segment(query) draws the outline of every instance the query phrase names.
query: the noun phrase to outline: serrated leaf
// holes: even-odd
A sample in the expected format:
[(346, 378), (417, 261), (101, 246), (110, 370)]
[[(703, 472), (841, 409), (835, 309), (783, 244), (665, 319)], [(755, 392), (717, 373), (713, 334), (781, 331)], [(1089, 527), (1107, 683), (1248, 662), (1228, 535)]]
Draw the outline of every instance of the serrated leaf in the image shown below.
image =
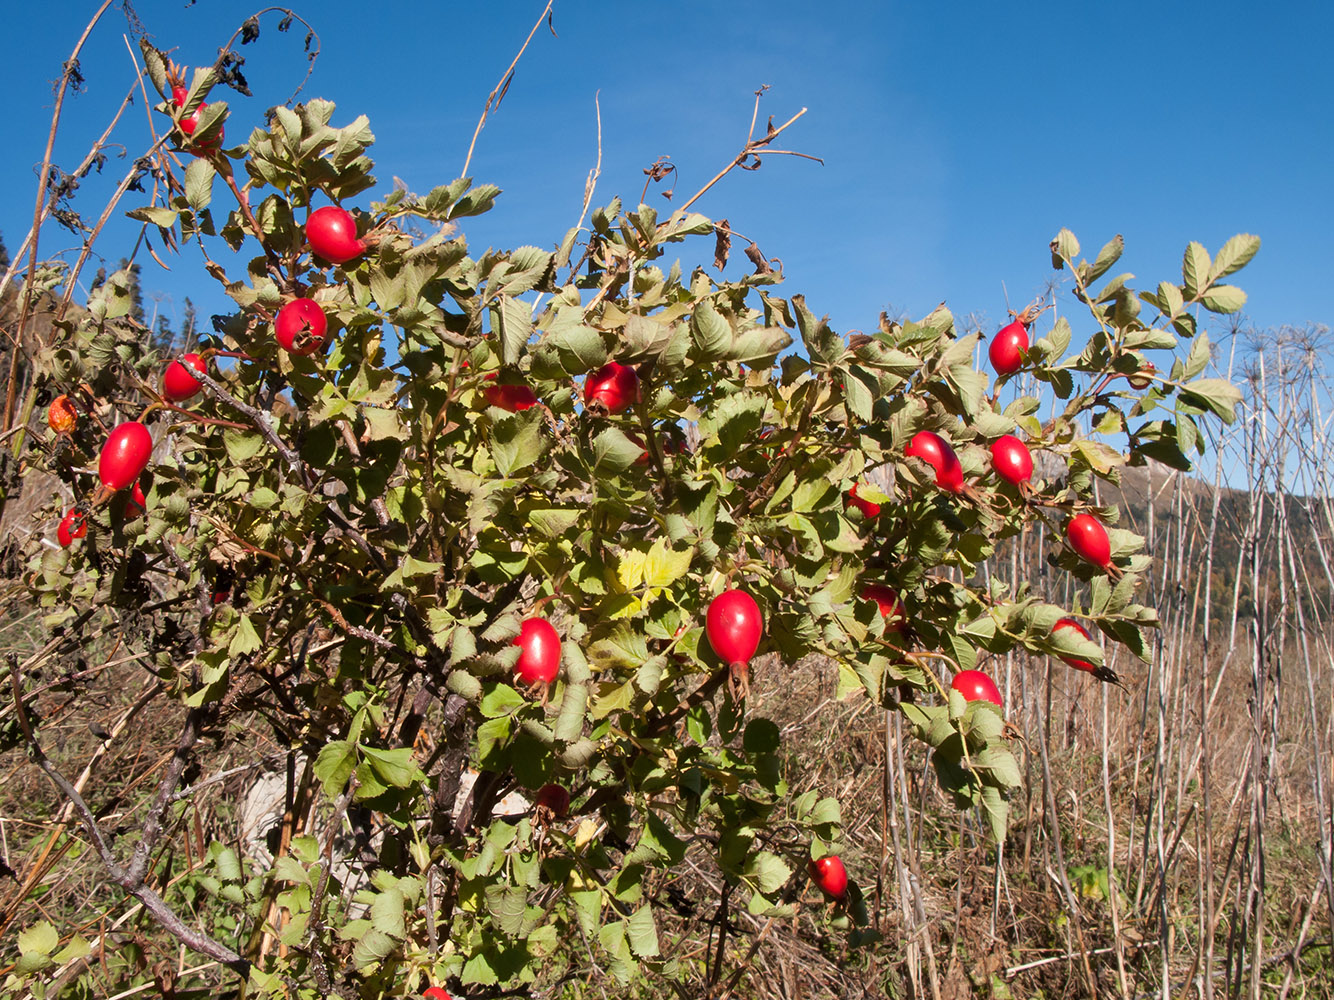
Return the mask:
[(1238, 234), (1227, 241), (1217, 254), (1209, 273), (1210, 283), (1238, 271), (1252, 260), (1260, 248), (1261, 242), (1260, 237), (1249, 234)]
[(1208, 409), (1230, 424), (1235, 421), (1235, 409), (1242, 399), (1240, 391), (1233, 385), (1224, 379), (1201, 379), (1187, 384), (1181, 391), (1182, 398)]
[(641, 958), (651, 958), (660, 954), (658, 935), (651, 907), (646, 905), (636, 910), (625, 923), (626, 937), (634, 954)]
[(1247, 300), (1247, 294), (1239, 287), (1225, 284), (1212, 286), (1201, 297), (1201, 302), (1204, 307), (1212, 312), (1223, 314), (1229, 314), (1239, 311), (1245, 304)]
[(1210, 269), (1210, 259), (1206, 250), (1200, 243), (1192, 241), (1187, 247), (1183, 256), (1182, 272), (1183, 276), (1183, 289), (1187, 300), (1194, 301), (1207, 282)]

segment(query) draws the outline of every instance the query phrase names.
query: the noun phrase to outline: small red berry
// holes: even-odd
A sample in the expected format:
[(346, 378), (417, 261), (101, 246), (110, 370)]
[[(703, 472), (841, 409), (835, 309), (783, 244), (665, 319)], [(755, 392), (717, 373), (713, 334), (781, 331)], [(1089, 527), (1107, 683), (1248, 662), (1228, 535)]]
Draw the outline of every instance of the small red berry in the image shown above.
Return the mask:
[(585, 406), (596, 404), (608, 413), (620, 413), (639, 400), (639, 380), (636, 370), (632, 367), (611, 361), (586, 377), (584, 389)]
[(1030, 345), (1027, 331), (1022, 321), (1015, 320), (1000, 330), (993, 338), (988, 349), (989, 357), (998, 375), (1009, 375), (1018, 371), (1023, 365), (1022, 351), (1027, 351)]
[(1016, 436), (1007, 434), (997, 439), (991, 446), (993, 466), (999, 477), (1016, 486), (1030, 481), (1034, 467), (1032, 457), (1025, 443)]
[(938, 487), (950, 493), (960, 493), (965, 489), (962, 468), (957, 456), (947, 441), (939, 434), (929, 431), (921, 431), (913, 436), (906, 450), (906, 455), (920, 458), (935, 470), (935, 482)]
[(452, 1000), (450, 995), (443, 987), (431, 987), (424, 990), (423, 997), (427, 1000)]
[(1106, 530), (1100, 521), (1088, 514), (1079, 514), (1072, 518), (1066, 528), (1067, 539), (1073, 550), (1083, 559), (1103, 568), (1109, 568), (1112, 564), (1110, 541)]
[[(1092, 641), (1089, 632), (1074, 619), (1066, 617), (1057, 621), (1053, 628), (1053, 635), (1063, 629), (1071, 629), (1078, 633), (1084, 639)], [(1086, 672), (1093, 673), (1098, 669), (1091, 662), (1072, 656), (1060, 656), (1061, 660), (1075, 669)]]
[(357, 238), (355, 219), (345, 210), (336, 206), (326, 206), (312, 212), (306, 225), (306, 237), (314, 253), (326, 260), (336, 264), (343, 264), (360, 255), (366, 249), (363, 241)]
[(297, 298), (285, 304), (279, 312), (274, 322), (275, 336), (280, 346), (289, 353), (305, 356), (323, 347), (327, 330), (327, 318), (321, 306), (311, 298)]
[(876, 602), (881, 617), (887, 619), (885, 631), (898, 632), (902, 630), (906, 621), (905, 607), (894, 588), (881, 584), (868, 583), (861, 588), (860, 597), (865, 600), (872, 600)]
[(522, 649), (515, 667), (515, 673), (519, 680), (527, 684), (538, 682), (549, 683), (558, 676), (561, 651), (560, 637), (552, 625), (543, 618), (530, 618), (522, 622), (520, 634), (512, 641)]
[(129, 421), (116, 426), (109, 435), (99, 457), (99, 478), (107, 489), (114, 491), (126, 488), (137, 480), (146, 466), (151, 454), (153, 446), (151, 435), (144, 425), (136, 421)]
[(848, 492), (849, 503), (861, 511), (864, 517), (868, 519), (875, 518), (879, 513), (882, 505), (862, 498), (857, 495), (858, 484), (854, 483)]
[(167, 365), (162, 377), (162, 395), (171, 402), (179, 402), (192, 397), (202, 389), (202, 383), (191, 374), (190, 368), (197, 372), (207, 373), (206, 363), (198, 353), (188, 353), (179, 360), (174, 360)]
[[(178, 123), (179, 130), (187, 137), (187, 145), (194, 145), (203, 150), (208, 151), (219, 149), (223, 142), (225, 135), (225, 126), (220, 126), (217, 134), (211, 139), (194, 143), (192, 138), (204, 111), (208, 103), (202, 103), (189, 115), (181, 118)], [(177, 85), (172, 88), (172, 104), (179, 109), (185, 105), (189, 90), (185, 86)]]
[(62, 519), (57, 528), (57, 539), (62, 547), (69, 547), (74, 540), (84, 537), (87, 530), (87, 525), (85, 515), (77, 510), (70, 510)]
[(1127, 376), (1128, 382), (1131, 387), (1137, 390), (1143, 390), (1148, 388), (1153, 382), (1153, 376), (1156, 371), (1155, 366), (1150, 362), (1145, 362), (1138, 373)]
[(569, 791), (561, 785), (554, 783), (548, 783), (540, 788), (534, 801), (535, 806), (548, 811), (557, 818), (563, 818), (568, 815), (571, 799)]
[(146, 498), (140, 483), (136, 482), (130, 496), (125, 503), (124, 516), (127, 520), (132, 520), (142, 515), (146, 509)]
[(744, 591), (734, 589), (726, 591), (711, 600), (706, 613), (706, 634), (711, 647), (724, 662), (733, 666), (746, 664), (755, 653), (762, 635), (764, 619), (754, 599)]
[(993, 681), (986, 673), (976, 670), (963, 670), (956, 674), (951, 683), (951, 688), (960, 692), (967, 701), (986, 700), (998, 706), (1002, 706), (1002, 699), (999, 690)]
[(538, 405), (538, 399), (530, 387), (524, 384), (515, 384), (497, 383), (497, 372), (492, 372), (483, 377), (485, 381), (492, 384), (484, 385), (482, 392), (487, 404), (512, 412), (522, 411)]
[(846, 894), (848, 878), (845, 866), (838, 855), (827, 855), (810, 863), (810, 871), (813, 879), (825, 894), (836, 899), (842, 899)]

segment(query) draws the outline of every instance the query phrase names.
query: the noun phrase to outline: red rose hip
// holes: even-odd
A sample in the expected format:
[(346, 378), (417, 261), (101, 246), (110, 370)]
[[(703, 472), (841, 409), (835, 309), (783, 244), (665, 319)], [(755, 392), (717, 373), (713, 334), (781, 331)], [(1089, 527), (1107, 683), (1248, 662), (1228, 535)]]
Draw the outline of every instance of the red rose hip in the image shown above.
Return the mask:
[(1016, 319), (999, 331), (993, 338), (988, 348), (989, 358), (998, 375), (1009, 375), (1018, 371), (1023, 365), (1022, 351), (1027, 351), (1030, 345), (1027, 330), (1022, 321)]
[(999, 707), (1003, 704), (1000, 693), (994, 682), (986, 673), (976, 670), (963, 670), (956, 674), (951, 683), (951, 688), (960, 692), (967, 701), (985, 700)]
[(846, 868), (838, 855), (827, 855), (810, 863), (811, 877), (826, 895), (835, 899), (842, 899), (846, 894), (848, 879)]
[(1015, 486), (1027, 483), (1031, 480), (1033, 469), (1032, 457), (1025, 443), (1016, 436), (1007, 434), (997, 439), (991, 446), (991, 451), (993, 466), (999, 477)]
[(904, 605), (893, 588), (886, 585), (873, 583), (862, 586), (860, 593), (862, 599), (875, 601), (881, 617), (887, 619), (886, 631), (897, 632), (902, 630), (906, 621), (906, 617)]
[(350, 213), (337, 206), (326, 206), (312, 212), (306, 225), (306, 237), (314, 253), (320, 257), (335, 264), (343, 264), (360, 255), (365, 249), (364, 243), (357, 238), (355, 221)]
[(950, 493), (960, 493), (965, 488), (961, 464), (949, 443), (939, 434), (929, 431), (921, 431), (913, 436), (906, 450), (906, 455), (920, 458), (935, 470), (935, 482), (938, 487)]
[(124, 489), (136, 481), (146, 466), (151, 454), (153, 446), (151, 435), (144, 425), (136, 421), (129, 421), (116, 426), (109, 435), (99, 457), (99, 478), (106, 489), (113, 491)]
[(311, 298), (297, 298), (285, 304), (279, 312), (274, 322), (275, 336), (280, 346), (289, 353), (303, 356), (308, 355), (323, 347), (327, 330), (327, 318), (321, 306)]
[(549, 622), (540, 618), (529, 618), (522, 623), (520, 634), (512, 641), (522, 649), (515, 667), (515, 673), (519, 680), (525, 684), (540, 683), (548, 684), (558, 676), (561, 648), (560, 636)]
[(1105, 528), (1096, 518), (1087, 514), (1079, 514), (1072, 518), (1066, 528), (1067, 539), (1073, 550), (1083, 559), (1105, 569), (1112, 565), (1110, 541)]
[(86, 516), (77, 510), (70, 510), (62, 519), (57, 528), (57, 538), (61, 546), (67, 548), (77, 539), (84, 537), (87, 531)]
[(586, 406), (597, 406), (609, 413), (620, 413), (639, 400), (639, 380), (636, 370), (632, 367), (612, 361), (587, 376), (584, 388), (584, 401)]
[(864, 517), (869, 520), (876, 517), (880, 513), (881, 505), (857, 496), (858, 484), (854, 484), (848, 492), (848, 502), (860, 510)]
[(197, 394), (202, 389), (202, 382), (195, 378), (190, 369), (204, 374), (207, 370), (206, 363), (198, 353), (190, 353), (182, 356), (181, 360), (174, 360), (167, 365), (162, 377), (162, 395), (171, 402), (180, 402)]

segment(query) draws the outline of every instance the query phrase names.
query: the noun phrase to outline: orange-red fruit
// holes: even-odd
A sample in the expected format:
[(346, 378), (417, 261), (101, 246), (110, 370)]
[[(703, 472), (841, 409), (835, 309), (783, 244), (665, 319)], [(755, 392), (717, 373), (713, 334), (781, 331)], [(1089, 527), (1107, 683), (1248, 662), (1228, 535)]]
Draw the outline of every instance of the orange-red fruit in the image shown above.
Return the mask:
[(78, 413), (67, 395), (62, 394), (56, 397), (51, 403), (48, 409), (48, 423), (52, 430), (59, 434), (71, 434), (77, 425)]
[(1024, 325), (1020, 320), (1015, 320), (1000, 330), (993, 338), (988, 349), (989, 357), (993, 366), (999, 375), (1009, 375), (1018, 371), (1023, 365), (1022, 351), (1027, 351), (1029, 347), (1029, 337)]
[(950, 493), (960, 493), (965, 488), (961, 464), (949, 443), (940, 435), (930, 431), (921, 431), (913, 436), (906, 450), (907, 455), (922, 459), (935, 470), (935, 482), (938, 487)]
[(431, 987), (424, 990), (423, 997), (427, 1000), (451, 1000), (450, 994), (443, 987)]
[(1110, 543), (1106, 530), (1099, 520), (1088, 514), (1079, 514), (1072, 518), (1066, 528), (1067, 539), (1073, 550), (1083, 559), (1103, 568), (1109, 568), (1112, 562)]
[(561, 645), (559, 635), (549, 622), (540, 618), (529, 618), (522, 623), (520, 634), (513, 640), (514, 644), (520, 646), (521, 652), (515, 667), (516, 676), (524, 683), (549, 683), (555, 679), (559, 671)]
[(167, 365), (162, 377), (162, 395), (171, 402), (179, 402), (192, 397), (202, 389), (202, 383), (192, 375), (190, 369), (200, 372), (207, 372), (206, 363), (197, 352), (184, 355), (180, 360), (174, 360)]
[(639, 400), (639, 380), (636, 370), (632, 367), (612, 361), (587, 376), (584, 388), (584, 402), (587, 407), (596, 402), (609, 413), (620, 413)]
[[(191, 138), (208, 103), (201, 103), (197, 109), (189, 115), (179, 119), (179, 129), (186, 136)], [(221, 147), (225, 134), (225, 126), (221, 126), (216, 136), (210, 140), (194, 143), (198, 148), (206, 150), (214, 150)], [(178, 108), (183, 107), (188, 96), (188, 88), (179, 85), (172, 88), (172, 104)]]
[(906, 621), (905, 607), (893, 587), (881, 584), (865, 584), (859, 593), (862, 599), (875, 601), (881, 616), (887, 619), (886, 630), (895, 632), (901, 631)]
[(323, 347), (327, 330), (327, 317), (318, 303), (308, 298), (297, 298), (285, 304), (276, 317), (274, 326), (276, 339), (281, 347), (288, 352), (297, 355), (308, 355)]
[(563, 818), (568, 815), (571, 799), (569, 791), (559, 784), (553, 783), (548, 783), (539, 790), (535, 798), (535, 805), (547, 809), (557, 818)]
[(490, 384), (483, 387), (483, 395), (488, 404), (512, 412), (522, 411), (537, 405), (538, 400), (531, 388), (522, 384), (506, 384), (497, 382), (497, 373), (491, 372), (486, 375), (484, 380)]
[(1025, 443), (1016, 436), (1007, 434), (997, 439), (991, 446), (993, 466), (999, 477), (1016, 486), (1030, 481), (1034, 467), (1032, 457)]
[(1001, 695), (996, 685), (986, 673), (976, 670), (963, 670), (956, 674), (951, 683), (951, 688), (960, 692), (967, 701), (986, 700), (998, 706), (1002, 705)]
[(881, 509), (881, 505), (865, 499), (858, 496), (857, 491), (858, 485), (854, 483), (848, 492), (849, 503), (858, 508), (867, 519), (877, 517)]
[(69, 547), (74, 540), (84, 537), (87, 530), (86, 516), (77, 510), (72, 510), (65, 514), (57, 528), (57, 538), (61, 547)]
[(810, 871), (812, 878), (825, 894), (836, 899), (842, 899), (846, 894), (848, 879), (846, 869), (838, 855), (827, 855), (810, 863)]
[(746, 664), (755, 653), (763, 632), (763, 619), (758, 605), (748, 593), (733, 589), (720, 594), (711, 601), (706, 614), (706, 634), (711, 647), (721, 660), (729, 665)]
[(337, 206), (326, 206), (312, 212), (306, 225), (306, 237), (314, 253), (325, 260), (338, 264), (345, 263), (360, 255), (366, 247), (356, 234), (356, 223), (350, 213)]
[(99, 457), (99, 478), (107, 489), (115, 491), (126, 488), (136, 481), (146, 466), (152, 451), (153, 443), (149, 431), (138, 421), (129, 421), (116, 426), (109, 435)]
[[(1053, 634), (1062, 629), (1072, 629), (1085, 639), (1092, 641), (1089, 632), (1075, 620), (1067, 617), (1057, 621), (1053, 628)], [(1075, 669), (1091, 673), (1097, 673), (1097, 668), (1091, 662), (1072, 656), (1060, 656), (1061, 660)]]

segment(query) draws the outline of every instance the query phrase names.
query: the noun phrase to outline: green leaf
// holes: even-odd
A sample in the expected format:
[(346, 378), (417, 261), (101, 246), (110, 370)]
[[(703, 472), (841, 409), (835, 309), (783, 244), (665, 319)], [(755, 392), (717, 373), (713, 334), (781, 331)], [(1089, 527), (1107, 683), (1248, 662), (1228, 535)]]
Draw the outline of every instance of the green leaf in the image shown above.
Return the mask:
[(691, 332), (700, 357), (705, 360), (718, 359), (726, 356), (733, 342), (734, 333), (730, 324), (713, 306), (709, 300), (705, 299), (697, 304), (691, 317)]
[(57, 947), (59, 943), (59, 936), (55, 927), (48, 922), (42, 921), (31, 926), (20, 932), (17, 937), (18, 946), (21, 953), (45, 956), (51, 954)]
[(1187, 245), (1183, 258), (1182, 272), (1183, 276), (1183, 289), (1187, 300), (1194, 301), (1206, 285), (1210, 269), (1210, 259), (1208, 253), (1200, 243), (1193, 241)]
[(642, 958), (651, 958), (660, 954), (658, 934), (651, 907), (646, 905), (636, 910), (625, 923), (626, 934), (630, 947), (634, 954)]
[(643, 445), (633, 442), (617, 427), (612, 426), (603, 430), (593, 439), (592, 446), (594, 472), (599, 474), (616, 473), (630, 468), (644, 451)]
[(1227, 241), (1219, 251), (1209, 272), (1209, 280), (1211, 284), (1221, 278), (1236, 272), (1248, 264), (1260, 249), (1261, 241), (1259, 237), (1249, 234), (1238, 234)]
[(1104, 274), (1121, 256), (1124, 249), (1124, 239), (1121, 234), (1117, 234), (1101, 248), (1095, 261), (1088, 271), (1084, 278), (1085, 284), (1091, 284)]
[(254, 626), (249, 615), (241, 615), (228, 648), (228, 656), (236, 656), (255, 652), (263, 647), (263, 641)]
[(195, 158), (185, 170), (185, 199), (192, 209), (198, 212), (207, 208), (211, 201), (212, 185), (216, 172), (211, 161), (205, 158)]
[(1235, 419), (1235, 407), (1241, 403), (1241, 393), (1234, 385), (1223, 379), (1201, 379), (1187, 384), (1181, 391), (1181, 397), (1185, 400), (1210, 410), (1230, 425)]
[(502, 359), (505, 364), (513, 364), (519, 359), (533, 332), (531, 316), (531, 307), (522, 301), (505, 295), (499, 295), (497, 304), (492, 307), (492, 328), (499, 330)]
[(499, 471), (505, 477), (511, 477), (535, 464), (546, 451), (547, 443), (543, 434), (544, 412), (536, 406), (519, 412), (510, 413), (495, 421), (492, 432), (492, 453)]
[(1062, 270), (1065, 261), (1073, 262), (1080, 252), (1080, 244), (1074, 234), (1067, 228), (1062, 228), (1050, 244), (1053, 269)]
[(351, 775), (356, 763), (356, 755), (352, 744), (345, 740), (337, 740), (326, 744), (319, 753), (313, 768), (313, 772), (323, 785), (326, 795), (330, 798), (337, 798)]
[(774, 894), (791, 878), (792, 870), (783, 859), (772, 853), (762, 851), (750, 858), (743, 873), (753, 881), (760, 893), (767, 896)]
[(406, 747), (389, 750), (378, 749), (362, 745), (359, 749), (378, 777), (391, 787), (400, 788), (407, 788), (416, 782), (424, 782), (427, 778), (413, 760), (413, 751), (411, 747)]
[(1243, 308), (1247, 300), (1246, 293), (1238, 286), (1224, 284), (1212, 286), (1201, 296), (1201, 302), (1207, 310), (1221, 314), (1228, 314), (1236, 312)]

